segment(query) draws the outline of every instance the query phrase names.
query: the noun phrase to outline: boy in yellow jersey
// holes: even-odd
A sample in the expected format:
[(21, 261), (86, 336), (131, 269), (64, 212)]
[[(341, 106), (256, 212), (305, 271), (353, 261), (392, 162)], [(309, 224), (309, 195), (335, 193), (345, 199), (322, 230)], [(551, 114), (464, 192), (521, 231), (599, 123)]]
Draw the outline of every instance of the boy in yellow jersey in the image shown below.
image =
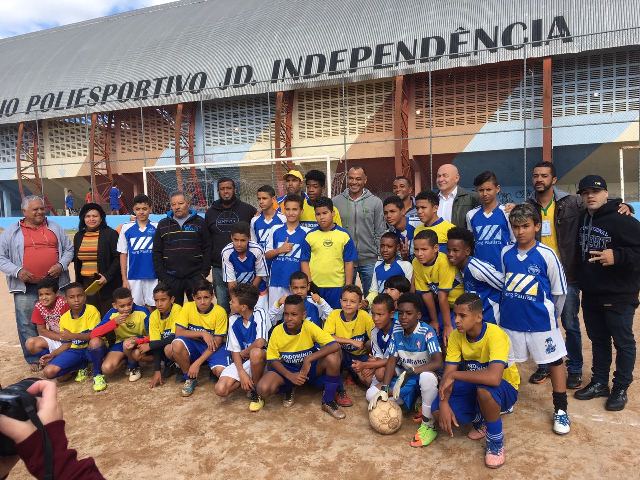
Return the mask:
[[(347, 285), (343, 289), (340, 301), (342, 308), (333, 311), (326, 319), (323, 330), (332, 336), (340, 344), (342, 351), (342, 368), (365, 384), (369, 384), (371, 380), (370, 376), (366, 376), (362, 373), (358, 374), (353, 369), (353, 361), (367, 362), (370, 349), (370, 334), (374, 327), (372, 318), (365, 310), (358, 310), (363, 298), (362, 290), (357, 285)], [(348, 407), (354, 404), (341, 383), (336, 396), (336, 402), (343, 407)]]
[(426, 229), (433, 230), (437, 235), (440, 251), (446, 254), (447, 250), (447, 232), (452, 228), (456, 226), (438, 216), (439, 195), (432, 191), (424, 191), (415, 196), (415, 203), (418, 216), (423, 225), (416, 227), (414, 233), (414, 238), (420, 232)]
[(125, 347), (125, 340), (141, 338), (148, 334), (149, 311), (145, 308), (134, 304), (132, 293), (128, 288), (121, 287), (114, 290), (112, 308), (105, 315), (100, 323), (92, 332), (91, 338), (102, 337), (113, 331), (115, 332), (115, 343), (111, 345), (102, 365), (103, 374), (111, 375), (121, 367), (126, 359), (128, 373), (130, 382), (134, 382), (142, 378), (138, 360), (134, 358), (133, 352), (137, 348), (135, 341), (129, 342)]
[(63, 344), (51, 353), (52, 358), (44, 369), (43, 373), (45, 378), (52, 379), (77, 371), (76, 382), (84, 381), (87, 375), (86, 366), (89, 361), (93, 366), (93, 389), (97, 392), (102, 391), (108, 387), (101, 370), (103, 358), (106, 350), (100, 338), (91, 338), (91, 331), (100, 321), (100, 314), (95, 307), (86, 303), (86, 296), (83, 286), (77, 282), (73, 282), (65, 288), (65, 299), (70, 309), (60, 317), (60, 340)]
[[(456, 298), (463, 293), (463, 287), (459, 272), (448, 262), (446, 254), (439, 251), (438, 239), (436, 233), (431, 230), (423, 230), (414, 237), (414, 249), (415, 257), (412, 263), (414, 273), (412, 290), (421, 295), (425, 305), (430, 325), (437, 331), (445, 346), (452, 329), (452, 319), (451, 308)], [(437, 299), (437, 309), (434, 297)]]
[(229, 363), (229, 355), (225, 345), (225, 339), (228, 327), (228, 321), (226, 311), (220, 305), (214, 304), (213, 285), (204, 279), (193, 290), (193, 302), (188, 302), (184, 305), (176, 323), (175, 332), (176, 336), (172, 343), (165, 348), (165, 355), (176, 363), (182, 372), (184, 383), (181, 392), (184, 397), (192, 395), (197, 385), (197, 378), (201, 365), (206, 362), (213, 376), (218, 377)]
[(315, 213), (318, 227), (311, 230), (306, 236), (302, 244), (301, 261), (300, 268), (318, 288), (318, 293), (333, 308), (340, 308), (340, 300), (343, 286), (354, 283), (354, 262), (358, 259), (355, 245), (347, 231), (335, 224), (333, 220), (333, 201), (326, 197), (319, 197), (315, 203)]
[(274, 328), (269, 339), (267, 354), (268, 369), (258, 383), (257, 392), (264, 400), (279, 390), (285, 391), (284, 407), (290, 407), (294, 404), (292, 387), (307, 384), (324, 386), (321, 409), (337, 419), (343, 419), (346, 415), (336, 403), (335, 398), (340, 380), (341, 357), (339, 344), (329, 335), (312, 322), (305, 319), (306, 315), (303, 296), (291, 295), (285, 300), (284, 321)]
[(473, 427), (468, 434), (469, 439), (478, 440), (486, 437), (485, 465), (490, 468), (497, 468), (503, 465), (505, 460), (503, 441), (502, 422), (499, 412), (511, 409), (517, 400), (520, 377), (514, 361), (509, 338), (499, 326), (483, 321), (483, 308), (482, 301), (478, 295), (466, 292), (457, 299), (454, 307), (456, 328), (449, 338), (445, 363), (445, 371), (439, 387), (439, 397), (432, 403), (432, 410), (438, 419), (441, 429), (453, 437), (453, 427), (471, 423)]
[[(300, 220), (301, 225), (310, 229), (318, 225), (315, 215), (314, 205), (316, 200), (324, 195), (324, 189), (326, 182), (326, 175), (321, 170), (309, 170), (305, 175), (306, 191), (306, 195)], [(333, 212), (333, 220), (336, 225), (342, 226), (340, 215), (338, 210), (334, 205)]]

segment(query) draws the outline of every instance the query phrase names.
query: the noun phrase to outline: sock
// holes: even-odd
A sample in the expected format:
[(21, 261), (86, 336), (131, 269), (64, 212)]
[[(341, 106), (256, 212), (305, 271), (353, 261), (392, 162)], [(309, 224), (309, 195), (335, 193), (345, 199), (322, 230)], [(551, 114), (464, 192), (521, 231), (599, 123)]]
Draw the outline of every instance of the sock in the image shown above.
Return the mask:
[(486, 428), (487, 448), (492, 451), (496, 452), (503, 447), (503, 441), (504, 437), (502, 427), (502, 419), (499, 417), (497, 421), (491, 422), (486, 422)]
[(129, 369), (133, 369), (138, 368), (139, 365), (138, 362), (137, 362), (127, 359), (127, 366)]
[(553, 392), (552, 395), (553, 399), (554, 411), (562, 410), (567, 412), (568, 404), (567, 395), (566, 391), (564, 392)]
[(102, 346), (98, 348), (88, 348), (87, 351), (89, 357), (92, 363), (93, 369), (93, 374), (94, 376), (102, 374), (101, 366), (106, 352), (106, 347)]
[(480, 431), (485, 423), (481, 413), (479, 412), (478, 412), (472, 421), (473, 428)]
[(422, 372), (419, 377), (419, 382), (422, 401), (421, 405), (423, 418), (431, 419), (431, 408), (432, 404), (438, 395), (438, 382), (437, 378), (433, 373), (427, 372)]
[(340, 387), (341, 381), (339, 376), (335, 376), (325, 375), (324, 384), (324, 389), (322, 398), (322, 402), (326, 404), (335, 401), (335, 397), (336, 393)]
[(335, 377), (338, 378), (338, 383), (337, 392), (345, 392), (345, 390), (343, 381), (341, 377)]
[(183, 381), (185, 381), (189, 379), (188, 373), (184, 373), (183, 371), (182, 375)]

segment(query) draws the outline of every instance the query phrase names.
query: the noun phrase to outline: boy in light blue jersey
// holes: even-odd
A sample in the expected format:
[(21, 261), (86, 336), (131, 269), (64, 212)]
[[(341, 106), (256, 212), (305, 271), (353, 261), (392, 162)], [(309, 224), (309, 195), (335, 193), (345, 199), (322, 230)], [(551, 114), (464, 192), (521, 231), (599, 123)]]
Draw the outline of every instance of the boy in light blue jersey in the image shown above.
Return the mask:
[(382, 259), (375, 263), (370, 292), (365, 301), (365, 305), (368, 306), (378, 294), (384, 292), (384, 285), (387, 279), (397, 275), (404, 275), (410, 282), (413, 276), (413, 268), (410, 262), (398, 258), (398, 253), (400, 246), (397, 236), (393, 233), (389, 232), (385, 232), (381, 237), (380, 242), (380, 255)]
[(366, 361), (353, 361), (352, 366), (353, 370), (364, 380), (369, 380), (365, 384), (369, 386), (365, 396), (369, 402), (378, 391), (377, 385), (383, 381), (387, 361), (390, 355), (391, 349), (391, 337), (394, 324), (395, 302), (393, 298), (387, 293), (381, 293), (374, 298), (371, 305), (371, 316), (375, 327), (371, 330), (371, 354)]
[[(289, 290), (291, 294), (301, 296), (304, 300), (305, 309), (307, 317), (306, 318), (321, 328), (323, 328), (325, 320), (333, 310), (330, 305), (316, 293), (310, 293), (311, 285), (308, 278), (304, 272), (296, 271), (291, 275), (290, 280)], [(283, 318), (284, 306), (287, 294), (276, 301), (270, 308), (268, 314), (271, 324), (275, 325), (281, 322)]]
[[(255, 243), (259, 244), (262, 249), (266, 252), (270, 236), (273, 228), (279, 225), (283, 225), (286, 221), (285, 216), (279, 212), (275, 205), (275, 190), (270, 185), (263, 185), (257, 191), (257, 202), (260, 210), (260, 214), (252, 218), (250, 224), (250, 240)], [(268, 259), (267, 263), (270, 263)]]

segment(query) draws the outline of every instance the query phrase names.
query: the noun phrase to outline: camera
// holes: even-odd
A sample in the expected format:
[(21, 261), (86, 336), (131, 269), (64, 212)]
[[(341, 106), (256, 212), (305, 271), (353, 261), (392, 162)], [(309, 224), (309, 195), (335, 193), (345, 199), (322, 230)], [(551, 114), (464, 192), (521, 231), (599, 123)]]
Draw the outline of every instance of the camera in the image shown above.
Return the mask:
[[(37, 378), (27, 378), (0, 390), (0, 414), (21, 421), (30, 420), (27, 411), (31, 409), (35, 411), (36, 407), (36, 397), (26, 391), (29, 387), (41, 379)], [(15, 445), (13, 441), (0, 433), (0, 456), (11, 456), (16, 454)]]

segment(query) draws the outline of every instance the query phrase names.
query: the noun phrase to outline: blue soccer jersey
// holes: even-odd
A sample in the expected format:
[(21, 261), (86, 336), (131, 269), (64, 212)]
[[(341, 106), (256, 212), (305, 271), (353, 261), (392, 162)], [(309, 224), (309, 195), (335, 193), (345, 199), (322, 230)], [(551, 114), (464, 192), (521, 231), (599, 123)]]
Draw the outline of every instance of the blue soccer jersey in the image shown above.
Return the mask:
[(377, 293), (383, 293), (385, 283), (390, 277), (397, 276), (404, 276), (411, 282), (413, 274), (413, 268), (410, 262), (396, 259), (391, 264), (387, 264), (383, 261), (377, 261), (374, 268), (370, 292)]
[(286, 224), (273, 228), (269, 241), (265, 250), (268, 251), (279, 247), (286, 241), (293, 245), (291, 252), (280, 254), (272, 259), (271, 267), (270, 286), (275, 287), (288, 288), (291, 274), (300, 270), (302, 246), (307, 233), (308, 229), (300, 225), (292, 232), (288, 231)]
[(143, 231), (136, 221), (122, 226), (118, 240), (117, 249), (119, 253), (127, 254), (127, 278), (130, 280), (152, 280), (157, 278), (153, 263), (153, 239), (156, 231), (157, 223), (149, 222)]
[[(322, 298), (319, 304), (317, 304), (313, 301), (312, 296), (308, 295), (305, 299), (304, 303), (306, 315), (306, 319), (310, 321), (322, 329), (326, 319), (333, 310), (329, 304)], [(270, 324), (275, 325), (283, 320), (284, 305), (277, 307), (275, 301), (269, 311)]]
[(406, 335), (399, 322), (394, 324), (392, 333), (392, 337), (388, 351), (390, 356), (397, 356), (397, 366), (406, 368), (411, 367), (415, 368), (429, 363), (431, 356), (441, 351), (436, 332), (430, 325), (419, 321), (412, 333)]
[(277, 211), (270, 220), (265, 219), (264, 212), (257, 216), (254, 216), (251, 220), (251, 227), (250, 231), (251, 241), (258, 243), (266, 252), (269, 241), (269, 238), (274, 227), (286, 223), (286, 219), (284, 215)]
[(505, 280), (503, 285), (500, 309), (502, 313), (500, 320), (500, 324), (503, 328), (515, 331), (528, 332), (544, 332), (558, 328), (557, 318), (560, 312), (555, 312), (553, 296), (566, 295), (567, 287), (565, 275), (559, 260), (553, 250), (539, 242), (527, 252), (520, 252), (516, 244), (505, 247), (502, 253), (502, 261)]
[(268, 339), (268, 333), (271, 325), (264, 310), (260, 309), (256, 309), (245, 325), (243, 317), (237, 314), (233, 315), (229, 318), (229, 325), (227, 335), (227, 350), (230, 352), (240, 352), (249, 347), (252, 343), (261, 338), (265, 340), (265, 346)]
[(382, 330), (376, 327), (373, 328), (371, 332), (371, 345), (372, 355), (376, 358), (385, 359), (389, 358), (390, 354), (392, 334), (395, 322), (396, 321), (392, 321), (388, 332), (386, 333)]
[(413, 246), (414, 233), (417, 226), (421, 225), (420, 221), (416, 216), (417, 221), (411, 220), (407, 215), (405, 228), (402, 232), (393, 226), (389, 226), (388, 231), (396, 235), (400, 243), (405, 243), (403, 242), (408, 241), (409, 247), (409, 259), (412, 259), (414, 251)]
[(505, 213), (503, 205), (498, 205), (492, 212), (488, 213), (484, 212), (482, 206), (478, 206), (467, 213), (466, 220), (468, 229), (473, 232), (475, 243), (474, 256), (478, 259), (493, 265), (495, 269), (501, 270), (501, 252), (504, 247), (515, 242), (515, 239), (511, 230), (507, 214)]
[(486, 322), (500, 324), (500, 301), (504, 280), (504, 276), (502, 272), (497, 270), (489, 263), (481, 261), (474, 257), (469, 257), (467, 265), (462, 271), (464, 291), (470, 293), (475, 293), (482, 299), (483, 307), (483, 317)]
[[(249, 241), (247, 247), (244, 257), (242, 259), (231, 243), (225, 246), (221, 253), (223, 268), (223, 280), (227, 282), (252, 283), (256, 276), (260, 276), (265, 280), (268, 276), (268, 269), (262, 248), (256, 243)], [(266, 290), (266, 284), (263, 279), (260, 285), (260, 291)]]

